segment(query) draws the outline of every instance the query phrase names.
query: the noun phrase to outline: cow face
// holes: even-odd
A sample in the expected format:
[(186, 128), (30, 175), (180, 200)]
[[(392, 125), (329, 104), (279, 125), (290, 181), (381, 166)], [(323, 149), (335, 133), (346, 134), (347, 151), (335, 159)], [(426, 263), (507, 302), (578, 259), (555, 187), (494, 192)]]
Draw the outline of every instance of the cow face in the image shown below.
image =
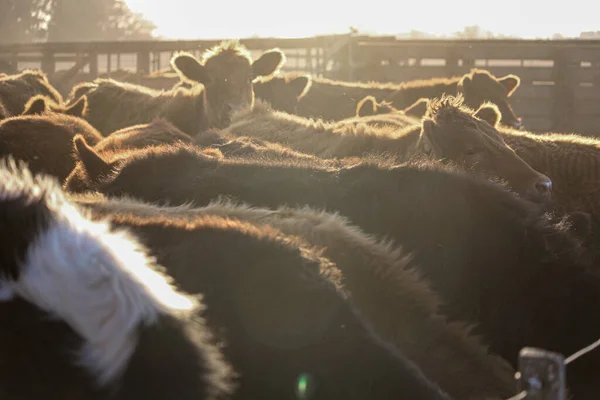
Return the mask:
[(172, 66), (179, 74), (182, 79), (194, 84), (201, 84), (205, 87), (209, 111), (213, 116), (217, 127), (225, 127), (229, 122), (229, 117), (231, 112), (248, 107), (253, 107), (254, 102), (253, 81), (258, 77), (270, 75), (278, 70), (284, 61), (284, 56), (281, 51), (274, 49), (264, 53), (253, 63), (246, 49), (235, 42), (226, 42), (205, 53), (201, 62), (191, 55), (186, 53), (181, 53), (172, 58)]
[(515, 91), (518, 87), (520, 83), (519, 77), (515, 75), (507, 75), (501, 78), (497, 78), (488, 72), (481, 70), (474, 70), (462, 77), (458, 85), (458, 90), (464, 95), (465, 105), (471, 108), (476, 109), (484, 103), (488, 101), (497, 105), (502, 116), (501, 123), (504, 125), (515, 128), (522, 128), (522, 121), (514, 113), (508, 99)]
[(503, 179), (516, 191), (524, 197), (536, 202), (545, 203), (550, 200), (552, 184), (550, 179), (532, 168), (523, 160), (504, 142), (503, 138), (496, 128), (501, 115), (496, 106), (491, 104), (486, 104), (470, 115), (463, 107), (454, 107), (448, 104), (440, 106), (436, 111), (430, 111), (428, 115), (423, 121), (418, 145), (421, 150), (437, 158), (449, 160), (472, 170)]

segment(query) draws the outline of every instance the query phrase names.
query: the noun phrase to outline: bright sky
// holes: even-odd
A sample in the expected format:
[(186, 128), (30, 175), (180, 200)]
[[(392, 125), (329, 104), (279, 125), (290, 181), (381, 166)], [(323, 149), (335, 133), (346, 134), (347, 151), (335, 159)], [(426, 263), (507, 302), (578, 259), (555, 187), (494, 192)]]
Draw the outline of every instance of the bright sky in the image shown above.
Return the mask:
[(464, 26), (477, 24), (489, 31), (520, 36), (525, 38), (548, 37), (555, 33), (561, 33), (566, 36), (578, 36), (581, 31), (600, 31), (600, 2), (595, 0), (571, 0), (567, 1), (545, 0), (413, 0), (409, 2), (398, 0), (337, 0), (333, 1), (321, 0), (288, 1), (284, 0), (208, 0), (125, 0), (132, 10), (141, 12), (158, 26), (156, 34), (171, 39), (247, 38), (256, 35), (267, 37), (301, 37), (319, 34), (346, 33), (351, 25), (370, 33), (395, 34), (413, 29), (435, 34), (448, 34), (461, 30)]

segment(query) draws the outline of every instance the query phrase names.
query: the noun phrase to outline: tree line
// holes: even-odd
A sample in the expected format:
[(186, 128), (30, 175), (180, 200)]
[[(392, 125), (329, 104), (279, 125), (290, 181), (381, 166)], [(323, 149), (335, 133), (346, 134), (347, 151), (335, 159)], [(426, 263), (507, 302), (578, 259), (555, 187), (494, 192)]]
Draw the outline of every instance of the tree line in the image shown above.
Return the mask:
[(0, 0), (0, 43), (51, 42), (99, 41), (134, 40), (147, 39), (151, 38), (156, 26), (138, 13), (134, 13), (127, 5), (124, 0)]

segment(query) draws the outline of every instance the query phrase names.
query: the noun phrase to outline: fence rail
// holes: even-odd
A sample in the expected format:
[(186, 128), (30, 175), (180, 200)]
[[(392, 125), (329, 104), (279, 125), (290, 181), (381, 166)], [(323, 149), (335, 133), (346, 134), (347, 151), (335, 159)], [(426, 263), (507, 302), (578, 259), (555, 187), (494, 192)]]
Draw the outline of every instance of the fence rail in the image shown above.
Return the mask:
[[(267, 49), (277, 47), (283, 50), (288, 58), (283, 71), (297, 71), (339, 79), (394, 82), (464, 74), (474, 67), (486, 69), (498, 76), (514, 73), (521, 78), (521, 86), (515, 93), (512, 100), (515, 110), (529, 129), (540, 131), (573, 131), (592, 134), (600, 132), (600, 40), (398, 40), (392, 37), (378, 37), (343, 35), (294, 39), (265, 38), (240, 40), (255, 56)], [(14, 44), (0, 46), (0, 68), (16, 71), (26, 67), (41, 68), (50, 76), (73, 76), (78, 74), (79, 79), (92, 79), (102, 74), (110, 76), (116, 71), (127, 70), (142, 76), (167, 68), (169, 59), (174, 52), (182, 50), (198, 55), (207, 48), (217, 44), (221, 40), (198, 40), (194, 41), (153, 41)]]

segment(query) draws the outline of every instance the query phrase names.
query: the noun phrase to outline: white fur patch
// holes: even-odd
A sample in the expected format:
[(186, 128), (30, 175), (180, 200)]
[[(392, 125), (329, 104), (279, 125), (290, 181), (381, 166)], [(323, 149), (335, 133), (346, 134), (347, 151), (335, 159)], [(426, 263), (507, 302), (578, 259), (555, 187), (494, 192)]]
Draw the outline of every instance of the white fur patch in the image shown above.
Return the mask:
[(127, 233), (111, 230), (108, 223), (91, 221), (65, 199), (64, 195), (57, 187), (44, 197), (52, 215), (49, 228), (39, 234), (29, 247), (17, 281), (0, 283), (0, 298), (17, 294), (68, 323), (86, 342), (80, 356), (81, 363), (93, 373), (102, 386), (118, 378), (136, 347), (136, 329), (142, 323), (153, 323), (159, 313), (174, 313), (194, 310), (197, 304), (194, 299), (176, 292), (166, 277), (153, 268), (154, 260), (146, 255), (146, 249)]

